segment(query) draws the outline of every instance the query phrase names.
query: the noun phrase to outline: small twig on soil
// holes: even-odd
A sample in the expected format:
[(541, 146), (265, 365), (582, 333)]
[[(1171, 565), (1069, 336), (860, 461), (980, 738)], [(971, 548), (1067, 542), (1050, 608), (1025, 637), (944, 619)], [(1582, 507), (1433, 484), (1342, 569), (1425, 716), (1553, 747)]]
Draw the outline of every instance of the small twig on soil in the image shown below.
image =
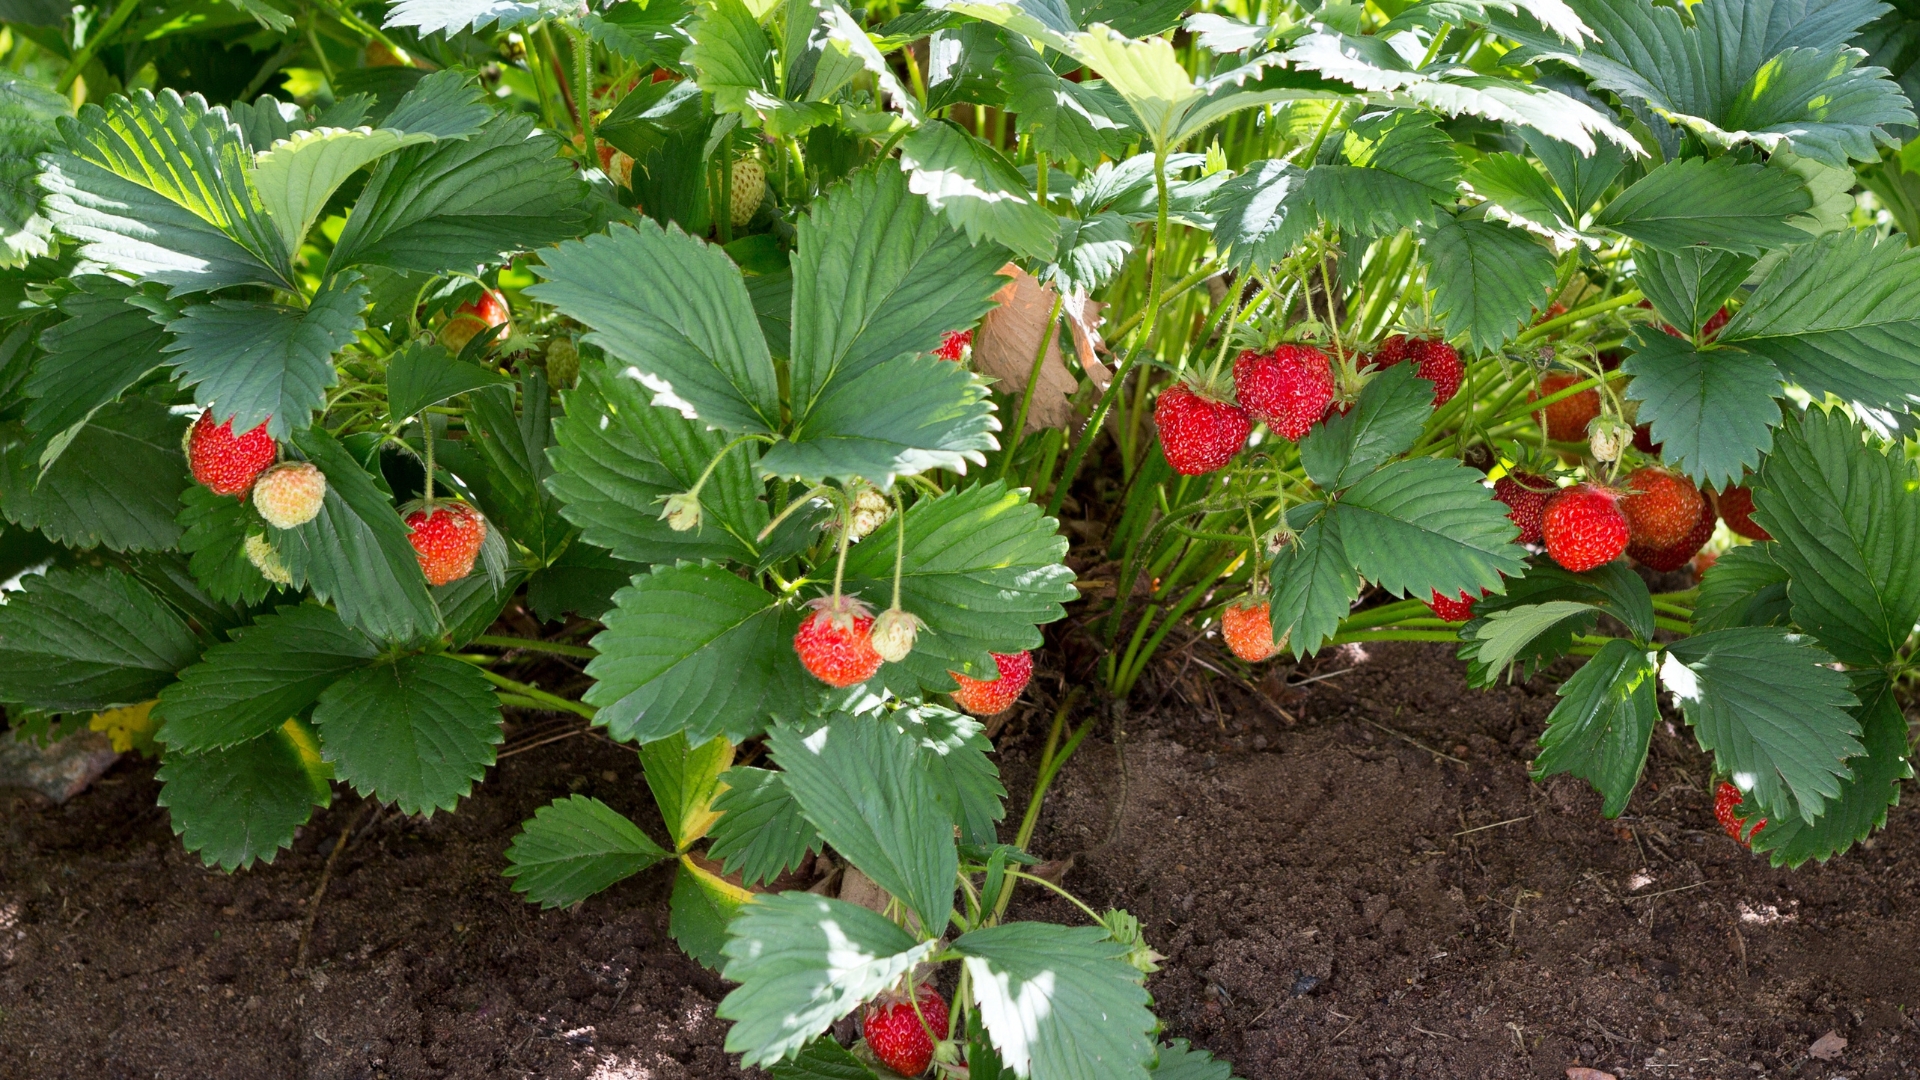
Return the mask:
[(1297, 687), (1343, 675), (1357, 669), (1360, 665), (1354, 665), (1323, 674), (1313, 676), (1294, 682), (1287, 683), (1290, 686)]
[(1451, 835), (1458, 837), (1523, 821), (1530, 820), (1534, 815), (1530, 814), (1520, 817), (1514, 818), (1477, 827), (1469, 828)]
[(1650, 894), (1624, 896), (1625, 900), (1644, 900), (1690, 890), (1712, 884), (1712, 881), (1701, 881), (1689, 885), (1666, 890)]
[(335, 864), (351, 838), (355, 827), (367, 809), (379, 805), (376, 798), (370, 796), (343, 829), (325, 864), (317, 886), (308, 903), (308, 913), (300, 936), (293, 971), (304, 971), (313, 928)]
[(1366, 722), (1384, 732), (1409, 743), (1417, 748), (1434, 756), (1463, 765), (1470, 764), (1464, 760), (1428, 747), (1407, 735), (1369, 719)]
[(1423, 1028), (1416, 1024), (1411, 1025), (1413, 1031), (1432, 1036), (1458, 1041), (1458, 1037), (1449, 1034), (1433, 1031)]
[(566, 739), (583, 733), (589, 730), (590, 726), (573, 727), (558, 734), (506, 749), (497, 754), (496, 761), (500, 759)]

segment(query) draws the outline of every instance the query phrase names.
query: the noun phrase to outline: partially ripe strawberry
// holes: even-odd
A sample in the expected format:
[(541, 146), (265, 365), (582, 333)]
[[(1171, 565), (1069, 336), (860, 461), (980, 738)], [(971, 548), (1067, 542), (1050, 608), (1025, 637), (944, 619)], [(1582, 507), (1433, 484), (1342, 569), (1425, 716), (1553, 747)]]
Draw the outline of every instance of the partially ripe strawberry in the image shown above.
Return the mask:
[(1197, 475), (1223, 468), (1244, 445), (1251, 430), (1251, 421), (1246, 410), (1232, 403), (1215, 400), (1197, 393), (1187, 383), (1177, 383), (1160, 393), (1155, 405), (1154, 418), (1165, 457), (1176, 472), (1186, 475)]
[(1717, 493), (1714, 498), (1718, 513), (1734, 533), (1751, 540), (1769, 541), (1773, 538), (1767, 531), (1752, 520), (1754, 507), (1751, 490), (1743, 486), (1733, 486)]
[(868, 1005), (862, 1015), (862, 1032), (869, 1048), (880, 1063), (902, 1076), (917, 1077), (926, 1071), (933, 1059), (935, 1043), (946, 1039), (949, 1031), (949, 1011), (946, 1001), (930, 986), (921, 986), (917, 993), (918, 1010), (900, 995), (887, 995)]
[(243, 550), (250, 563), (270, 582), (279, 586), (292, 585), (290, 570), (266, 537), (258, 532), (246, 536), (243, 542)]
[(195, 480), (217, 494), (238, 496), (243, 499), (259, 474), (274, 462), (279, 449), (263, 423), (237, 438), (232, 433), (231, 418), (217, 425), (213, 423), (213, 413), (208, 409), (189, 430), (186, 447), (191, 473)]
[(1280, 651), (1279, 645), (1273, 640), (1270, 601), (1245, 598), (1229, 605), (1222, 613), (1222, 634), (1234, 654), (1245, 662), (1256, 663), (1269, 659)]
[(1455, 396), (1462, 382), (1464, 367), (1455, 349), (1442, 340), (1434, 338), (1413, 338), (1402, 334), (1388, 337), (1373, 358), (1373, 365), (1380, 368), (1391, 367), (1406, 359), (1414, 360), (1418, 376), (1435, 383), (1434, 407), (1440, 407)]
[(945, 333), (939, 346), (933, 351), (933, 355), (941, 359), (951, 361), (959, 361), (963, 358), (964, 352), (971, 344), (973, 339), (973, 330), (953, 330)]
[(1546, 310), (1540, 313), (1535, 319), (1533, 325), (1539, 325), (1569, 313), (1567, 307), (1561, 303), (1556, 301), (1549, 304)]
[(1285, 343), (1266, 354), (1248, 350), (1236, 358), (1233, 373), (1236, 399), (1252, 417), (1266, 424), (1277, 436), (1297, 441), (1324, 418), (1335, 394), (1335, 381), (1329, 357), (1314, 347)]
[(796, 654), (807, 671), (830, 686), (844, 688), (866, 681), (876, 673), (884, 659), (872, 646), (871, 633), (874, 620), (865, 604), (851, 596), (822, 597), (811, 602), (814, 610), (803, 619), (793, 639)]
[(1695, 526), (1700, 517), (1705, 500), (1693, 482), (1683, 475), (1652, 465), (1632, 471), (1626, 481), (1627, 493), (1620, 501), (1620, 508), (1627, 520), (1632, 540), (1650, 549), (1666, 549), (1680, 543)]
[(1510, 507), (1509, 518), (1521, 529), (1516, 541), (1523, 544), (1540, 543), (1542, 532), (1542, 517), (1547, 500), (1559, 490), (1549, 478), (1521, 471), (1517, 471), (1503, 476), (1494, 483), (1493, 490), (1494, 498)]
[[(1462, 592), (1456, 597), (1447, 597), (1436, 590), (1432, 594), (1432, 599), (1426, 603), (1437, 617), (1450, 622), (1463, 622), (1471, 618), (1473, 608), (1478, 598)], [(1483, 589), (1480, 596), (1485, 597), (1490, 593)]]
[[(1549, 438), (1555, 441), (1568, 442), (1583, 441), (1586, 437), (1588, 424), (1601, 413), (1600, 398), (1597, 388), (1590, 388), (1544, 407), (1544, 422)], [(1530, 394), (1530, 400), (1539, 400), (1557, 393), (1583, 380), (1585, 376), (1569, 372), (1554, 372), (1543, 376), (1540, 381), (1538, 392)]]
[(504, 299), (492, 289), (483, 290), (479, 299), (462, 304), (441, 328), (439, 338), (442, 344), (455, 354), (459, 354), (474, 337), (487, 330), (504, 325), (509, 321), (509, 311)]
[(1723, 781), (1718, 785), (1714, 805), (1715, 816), (1724, 830), (1744, 847), (1751, 848), (1751, 840), (1768, 822), (1763, 818), (1756, 822), (1748, 832), (1745, 819), (1736, 816), (1736, 809), (1743, 800), (1743, 795), (1735, 785)]
[(870, 630), (870, 642), (875, 652), (888, 662), (898, 662), (910, 653), (916, 641), (918, 629), (924, 624), (918, 617), (900, 608), (889, 608), (876, 618)]
[(954, 700), (966, 711), (978, 716), (993, 716), (1010, 708), (1018, 698), (1031, 678), (1033, 663), (1031, 652), (1024, 651), (1012, 654), (991, 653), (1000, 675), (994, 680), (977, 680), (957, 672), (948, 672), (959, 686), (953, 693)]
[(732, 225), (737, 228), (744, 226), (755, 216), (765, 196), (766, 188), (764, 168), (755, 158), (743, 157), (732, 164), (731, 171), (731, 187), (730, 216)]
[(440, 586), (464, 577), (470, 573), (487, 533), (487, 523), (477, 510), (465, 503), (449, 502), (410, 512), (404, 519), (410, 531), (409, 539), (422, 570), (431, 585)]
[(292, 529), (313, 520), (320, 510), (327, 488), (326, 478), (318, 468), (309, 462), (290, 462), (269, 468), (254, 482), (253, 495), (257, 510), (268, 524), (279, 529)]
[(1625, 550), (1629, 539), (1629, 526), (1619, 507), (1617, 493), (1592, 483), (1583, 483), (1562, 490), (1550, 498), (1543, 513), (1542, 532), (1549, 555), (1562, 567), (1573, 572), (1583, 572), (1610, 563)]
[(1663, 548), (1655, 548), (1632, 539), (1627, 550), (1630, 557), (1651, 569), (1662, 572), (1676, 570), (1690, 562), (1712, 537), (1717, 520), (1712, 503), (1702, 498), (1700, 513), (1692, 529), (1676, 544)]

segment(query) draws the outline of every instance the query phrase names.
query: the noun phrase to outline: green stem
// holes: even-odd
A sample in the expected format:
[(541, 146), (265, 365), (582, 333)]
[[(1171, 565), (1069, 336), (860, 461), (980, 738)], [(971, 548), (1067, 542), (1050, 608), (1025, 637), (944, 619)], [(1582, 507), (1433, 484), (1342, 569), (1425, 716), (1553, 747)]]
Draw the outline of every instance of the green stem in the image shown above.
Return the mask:
[(1656, 615), (1654, 621), (1656, 628), (1668, 630), (1686, 636), (1691, 636), (1694, 632), (1690, 619), (1684, 620), (1664, 617)]
[(1331, 645), (1360, 642), (1395, 641), (1438, 642), (1458, 642), (1460, 638), (1457, 632), (1436, 630), (1387, 630), (1368, 630), (1337, 634), (1327, 642)]
[(577, 77), (578, 120), (585, 146), (587, 167), (596, 167), (599, 159), (595, 143), (592, 103), (593, 71), (593, 56), (591, 39), (583, 29), (571, 23), (565, 23), (565, 28), (575, 52)]
[(1097, 924), (1102, 924), (1101, 916), (1064, 888), (1038, 876), (1018, 871), (1007, 870), (1007, 878), (1030, 881), (1042, 885), (1066, 899), (1082, 910)]
[(422, 415), (419, 422), (422, 428), (423, 452), (425, 474), (422, 499), (430, 515), (432, 510), (435, 466), (434, 457), (434, 439), (430, 416)]
[(102, 27), (90, 37), (70, 59), (60, 75), (56, 88), (59, 93), (67, 95), (84, 68), (93, 58), (100, 47), (110, 38), (119, 31), (137, 9), (139, 0), (121, 0)]
[(591, 720), (597, 711), (593, 706), (559, 697), (524, 683), (497, 674), (475, 663), (474, 668), (487, 680), (503, 690), (538, 703), (549, 709), (573, 714)]
[(1337, 632), (1345, 632), (1392, 624), (1406, 618), (1417, 617), (1418, 612), (1426, 610), (1426, 605), (1421, 601), (1410, 598), (1363, 611), (1350, 616), (1340, 622)]
[(500, 635), (482, 635), (471, 639), (470, 644), (505, 649), (514, 649), (549, 653), (583, 659), (594, 659), (599, 655), (596, 649), (534, 639), (526, 639)]
[(1630, 290), (1619, 295), (1567, 313), (1532, 327), (1521, 333), (1514, 341), (1514, 346), (1524, 345), (1572, 324), (1621, 307), (1638, 303), (1644, 296), (1639, 290)]

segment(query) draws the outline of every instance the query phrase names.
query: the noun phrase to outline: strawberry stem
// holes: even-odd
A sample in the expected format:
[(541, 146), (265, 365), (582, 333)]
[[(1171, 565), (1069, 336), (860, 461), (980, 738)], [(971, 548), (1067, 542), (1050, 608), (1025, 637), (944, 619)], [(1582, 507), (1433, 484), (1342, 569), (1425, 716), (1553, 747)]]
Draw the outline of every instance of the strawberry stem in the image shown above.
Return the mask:
[(832, 594), (837, 611), (842, 591), (845, 564), (851, 541), (852, 519), (851, 501), (841, 497), (835, 500), (839, 504), (841, 524)]
[[(896, 553), (891, 604), (891, 608), (897, 610), (901, 608), (901, 582), (903, 573), (906, 538), (905, 508), (903, 499), (897, 489), (894, 498), (895, 514), (898, 521)], [(841, 557), (844, 559), (844, 549)]]
[(431, 518), (433, 511), (433, 490), (435, 466), (434, 459), (434, 439), (430, 415), (422, 415), (420, 419), (422, 430), (425, 475), (422, 499), (427, 516)]

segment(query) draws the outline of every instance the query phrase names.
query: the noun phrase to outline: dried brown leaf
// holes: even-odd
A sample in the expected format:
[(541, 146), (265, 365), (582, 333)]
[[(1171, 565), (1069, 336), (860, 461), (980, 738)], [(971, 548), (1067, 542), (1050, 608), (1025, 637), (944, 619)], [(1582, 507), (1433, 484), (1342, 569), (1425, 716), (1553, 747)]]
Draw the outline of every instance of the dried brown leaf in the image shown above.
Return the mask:
[[(998, 305), (985, 318), (974, 340), (972, 358), (977, 371), (997, 381), (996, 391), (1018, 397), (1023, 394), (1049, 320), (1058, 291), (1010, 263), (999, 272), (1014, 278), (994, 295)], [(1079, 387), (1061, 350), (1057, 332), (1051, 333), (1025, 426), (1026, 434), (1052, 427), (1070, 428), (1074, 416), (1070, 400)], [(1104, 305), (1079, 295), (1070, 295), (1062, 306), (1074, 336), (1076, 359), (1095, 387), (1103, 389), (1112, 376), (1095, 355), (1102, 344), (1097, 334)]]

